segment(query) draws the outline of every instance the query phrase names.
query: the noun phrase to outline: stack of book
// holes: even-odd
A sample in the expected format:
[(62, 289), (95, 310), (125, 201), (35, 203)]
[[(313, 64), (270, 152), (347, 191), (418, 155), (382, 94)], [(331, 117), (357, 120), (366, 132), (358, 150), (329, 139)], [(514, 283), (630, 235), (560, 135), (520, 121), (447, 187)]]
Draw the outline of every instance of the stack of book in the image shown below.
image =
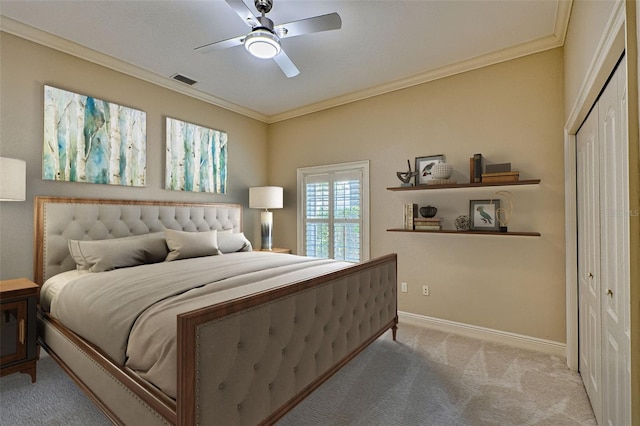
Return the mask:
[(507, 172), (485, 173), (482, 174), (482, 182), (487, 183), (514, 182), (517, 182), (519, 179), (519, 171), (509, 171)]
[(431, 230), (433, 231), (442, 229), (441, 224), (441, 219), (436, 217), (431, 218), (414, 218), (414, 230)]
[(403, 221), (403, 225), (404, 229), (410, 230), (414, 230), (414, 222), (418, 217), (419, 208), (417, 204), (404, 204)]

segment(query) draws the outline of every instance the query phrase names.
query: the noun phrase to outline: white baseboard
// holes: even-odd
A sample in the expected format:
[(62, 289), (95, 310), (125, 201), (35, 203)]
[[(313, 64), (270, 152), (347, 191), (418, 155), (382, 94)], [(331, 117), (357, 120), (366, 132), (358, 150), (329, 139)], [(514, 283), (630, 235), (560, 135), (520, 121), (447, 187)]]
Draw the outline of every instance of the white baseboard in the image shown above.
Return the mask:
[(525, 349), (533, 350), (553, 355), (564, 357), (566, 356), (566, 344), (564, 343), (527, 336), (509, 332), (456, 322), (437, 318), (399, 311), (398, 313), (400, 324), (405, 323), (437, 330), (441, 331), (489, 341)]

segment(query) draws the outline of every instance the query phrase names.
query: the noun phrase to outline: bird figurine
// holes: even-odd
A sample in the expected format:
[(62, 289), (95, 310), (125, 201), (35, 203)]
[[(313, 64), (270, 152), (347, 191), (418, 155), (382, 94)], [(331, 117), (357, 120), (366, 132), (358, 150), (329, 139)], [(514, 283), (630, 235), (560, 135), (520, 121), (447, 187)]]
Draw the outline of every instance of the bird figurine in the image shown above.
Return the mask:
[(396, 172), (397, 177), (403, 182), (403, 186), (410, 186), (410, 180), (416, 176), (417, 176), (418, 172), (416, 171), (412, 171), (411, 168), (411, 164), (409, 160), (407, 160), (408, 166), (408, 171), (404, 172)]
[(485, 212), (483, 207), (482, 206), (478, 206), (476, 210), (478, 211), (481, 217), (481, 220), (486, 224), (492, 224), (493, 218), (486, 212)]

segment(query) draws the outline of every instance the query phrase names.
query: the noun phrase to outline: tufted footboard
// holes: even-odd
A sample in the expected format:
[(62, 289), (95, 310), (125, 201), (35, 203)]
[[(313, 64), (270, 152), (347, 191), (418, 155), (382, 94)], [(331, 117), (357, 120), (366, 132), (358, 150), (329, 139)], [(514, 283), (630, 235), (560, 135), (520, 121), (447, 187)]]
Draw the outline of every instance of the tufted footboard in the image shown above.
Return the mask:
[(397, 258), (392, 254), (327, 275), (181, 315), (178, 319), (178, 384), (177, 418), (180, 425), (248, 425), (273, 423), (369, 344), (390, 328), (395, 332), (397, 324)]

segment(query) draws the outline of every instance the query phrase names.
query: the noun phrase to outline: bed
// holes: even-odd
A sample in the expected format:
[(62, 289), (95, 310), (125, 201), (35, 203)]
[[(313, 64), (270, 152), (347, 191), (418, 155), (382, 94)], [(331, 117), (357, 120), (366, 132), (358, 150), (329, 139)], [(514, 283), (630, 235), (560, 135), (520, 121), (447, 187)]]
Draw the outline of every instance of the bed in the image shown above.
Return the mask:
[[(395, 253), (355, 265), (298, 256), (251, 251), (242, 233), (242, 205), (197, 203), (35, 197), (34, 277), (37, 283), (57, 290), (44, 289), (38, 314), (39, 343), (50, 354), (115, 424), (239, 425), (272, 424), (383, 333), (392, 330), (394, 340), (397, 327), (397, 261)], [(216, 256), (188, 255), (195, 241), (210, 241), (210, 235), (217, 235)], [(156, 258), (164, 254), (155, 252), (159, 236), (176, 259), (171, 262), (148, 260), (151, 252)], [(125, 255), (127, 248), (145, 246), (144, 255)], [(103, 247), (116, 243), (118, 248), (104, 255)], [(141, 313), (130, 307), (138, 303), (146, 307)], [(158, 380), (151, 373), (154, 369), (164, 376)], [(97, 246), (101, 255), (91, 256)], [(151, 364), (144, 364), (149, 357), (155, 357)], [(105, 297), (122, 297), (126, 299), (101, 299)], [(128, 280), (142, 284), (136, 288)], [(78, 313), (80, 319), (68, 319)]]

